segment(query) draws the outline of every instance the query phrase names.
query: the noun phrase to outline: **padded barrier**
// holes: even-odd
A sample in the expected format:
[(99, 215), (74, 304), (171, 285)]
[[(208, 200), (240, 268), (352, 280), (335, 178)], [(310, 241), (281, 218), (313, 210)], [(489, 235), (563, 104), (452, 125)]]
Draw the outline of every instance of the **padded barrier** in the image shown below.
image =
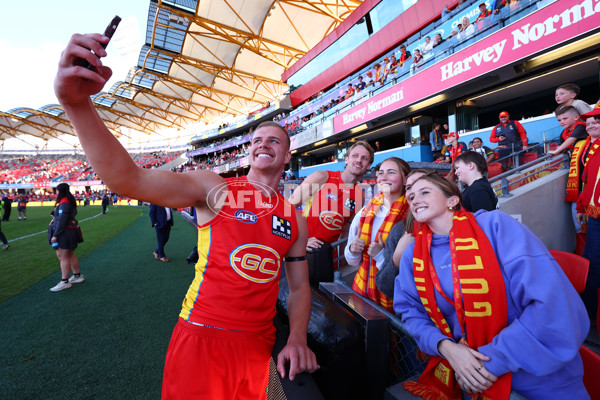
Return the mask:
[(321, 248), (309, 250), (306, 253), (309, 271), (309, 282), (312, 288), (318, 288), (319, 282), (332, 282), (334, 277), (333, 264), (333, 247), (328, 243), (324, 243)]
[[(363, 329), (359, 321), (350, 313), (316, 290), (312, 289), (312, 303), (311, 316), (308, 328), (308, 344), (317, 357), (320, 369), (312, 375), (322, 394), (327, 400), (346, 399), (368, 399), (367, 390), (365, 344)], [(282, 273), (279, 295), (277, 303), (278, 318), (285, 327), (288, 323), (287, 312), (287, 303), (289, 292), (287, 281)], [(312, 399), (315, 397), (304, 397), (304, 399)]]

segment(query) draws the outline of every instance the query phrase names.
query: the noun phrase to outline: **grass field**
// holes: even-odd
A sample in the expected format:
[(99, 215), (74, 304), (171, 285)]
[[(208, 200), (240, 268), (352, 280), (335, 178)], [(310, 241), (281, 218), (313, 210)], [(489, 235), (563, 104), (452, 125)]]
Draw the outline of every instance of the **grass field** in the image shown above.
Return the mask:
[[(12, 211), (10, 222), (2, 222), (2, 230), (9, 242), (10, 246), (7, 250), (0, 252), (0, 302), (19, 293), (52, 273), (60, 270), (56, 252), (52, 250), (47, 241), (47, 228), (51, 219), (50, 212), (53, 208), (49, 206), (27, 208), (27, 220), (18, 220), (16, 209)], [(121, 232), (135, 221), (141, 214), (141, 210), (136, 207), (111, 207), (109, 213), (102, 215), (101, 206), (79, 206), (77, 218), (84, 235), (84, 242), (80, 244), (75, 253), (80, 259)]]
[(194, 230), (176, 213), (170, 240), (165, 249), (171, 262), (163, 263), (154, 259), (152, 253), (156, 246), (156, 236), (148, 217), (148, 207), (112, 207), (107, 215), (101, 215), (101, 207), (78, 207), (78, 217), (86, 240), (76, 250), (85, 282), (73, 285), (71, 289), (53, 293), (48, 290), (60, 280), (57, 258), (47, 242), (47, 229), (50, 208), (28, 208), (28, 221), (11, 221), (1, 225), (11, 244), (9, 249), (0, 252), (0, 278), (3, 299), (0, 303), (0, 399), (21, 400), (36, 399), (53, 400), (76, 399), (159, 399), (164, 361), (171, 333), (177, 320), (183, 298), (194, 274), (194, 268), (185, 261), (196, 240)]

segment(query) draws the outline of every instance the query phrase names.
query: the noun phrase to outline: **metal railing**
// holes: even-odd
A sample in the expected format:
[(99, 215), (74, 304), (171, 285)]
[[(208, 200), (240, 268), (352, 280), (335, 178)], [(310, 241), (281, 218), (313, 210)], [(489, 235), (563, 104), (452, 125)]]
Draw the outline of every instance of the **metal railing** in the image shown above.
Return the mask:
[[(531, 161), (521, 165), (521, 159), (523, 155), (537, 149), (537, 154), (541, 151), (545, 153), (549, 144), (555, 142), (556, 138), (550, 140), (546, 140), (538, 144), (519, 151), (513, 152), (509, 155), (495, 161), (501, 163), (508, 162), (512, 162), (513, 167), (506, 171), (489, 179), (490, 184), (494, 187), (496, 182), (500, 181), (500, 185), (501, 193), (499, 197), (506, 198), (514, 196), (510, 192), (510, 187), (518, 184), (542, 172), (559, 168), (562, 163), (562, 168), (569, 168), (569, 163), (570, 159), (568, 155), (564, 153), (560, 156), (549, 154), (544, 154)], [(540, 168), (529, 169), (540, 164), (545, 164)], [(521, 175), (518, 174), (526, 170), (530, 170)], [(512, 177), (514, 179), (508, 180)]]

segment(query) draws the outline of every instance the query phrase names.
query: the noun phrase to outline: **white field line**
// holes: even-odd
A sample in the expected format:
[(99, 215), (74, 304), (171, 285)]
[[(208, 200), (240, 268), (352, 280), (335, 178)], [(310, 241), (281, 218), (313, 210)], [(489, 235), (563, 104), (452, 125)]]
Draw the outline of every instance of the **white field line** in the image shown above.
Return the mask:
[[(42, 234), (47, 234), (47, 230), (45, 231), (43, 231), (35, 233), (20, 237), (16, 238), (9, 239), (10, 244), (11, 243), (15, 241), (28, 238), (34, 236)], [(80, 223), (97, 217), (103, 214), (100, 213), (96, 215), (86, 218), (82, 220), (78, 221)]]

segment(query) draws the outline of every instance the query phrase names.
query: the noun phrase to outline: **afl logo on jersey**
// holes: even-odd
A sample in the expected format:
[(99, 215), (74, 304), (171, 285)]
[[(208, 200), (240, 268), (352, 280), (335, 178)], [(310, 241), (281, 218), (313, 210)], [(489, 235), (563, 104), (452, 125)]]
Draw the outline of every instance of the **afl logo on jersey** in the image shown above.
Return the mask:
[(230, 264), (234, 271), (244, 278), (256, 283), (267, 283), (278, 277), (281, 265), (280, 256), (275, 250), (267, 246), (254, 243), (250, 243), (238, 247), (230, 253)]
[(342, 215), (334, 211), (322, 211), (319, 215), (319, 220), (327, 229), (335, 231), (339, 230), (343, 228), (344, 219)]
[(256, 222), (257, 222), (257, 216), (253, 213), (249, 211), (243, 210), (239, 210), (234, 213), (236, 219), (241, 222), (248, 224), (252, 224)]

